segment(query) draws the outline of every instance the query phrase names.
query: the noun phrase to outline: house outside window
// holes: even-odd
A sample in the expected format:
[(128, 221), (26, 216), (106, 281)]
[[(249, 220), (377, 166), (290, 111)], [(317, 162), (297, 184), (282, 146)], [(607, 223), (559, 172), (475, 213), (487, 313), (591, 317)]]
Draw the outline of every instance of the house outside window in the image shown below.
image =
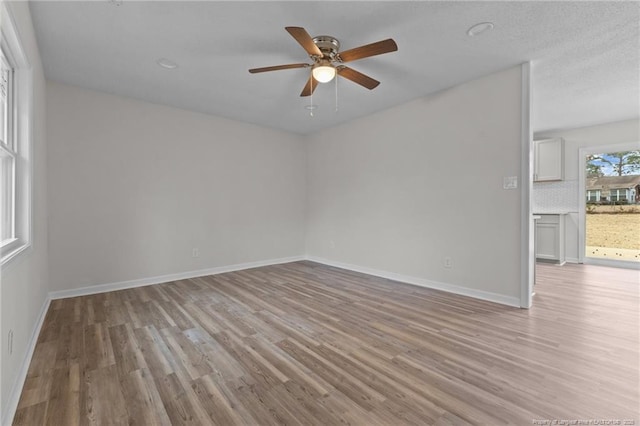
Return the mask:
[(615, 203), (619, 204), (623, 202), (631, 204), (640, 204), (640, 174), (635, 175), (605, 176), (590, 177), (586, 179), (585, 196), (587, 203), (603, 203), (601, 204)]

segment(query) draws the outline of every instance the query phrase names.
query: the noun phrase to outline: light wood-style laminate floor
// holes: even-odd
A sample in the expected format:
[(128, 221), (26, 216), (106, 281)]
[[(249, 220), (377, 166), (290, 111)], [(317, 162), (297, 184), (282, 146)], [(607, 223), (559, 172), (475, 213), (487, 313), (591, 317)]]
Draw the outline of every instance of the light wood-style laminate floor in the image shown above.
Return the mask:
[(578, 265), (539, 265), (535, 306), (530, 310), (521, 310), (307, 262), (297, 262), (90, 296), (52, 301), (37, 344), (14, 421), (15, 425), (219, 424), (368, 425), (435, 424), (535, 424), (536, 419), (629, 420), (639, 424), (638, 366), (639, 286), (637, 271)]

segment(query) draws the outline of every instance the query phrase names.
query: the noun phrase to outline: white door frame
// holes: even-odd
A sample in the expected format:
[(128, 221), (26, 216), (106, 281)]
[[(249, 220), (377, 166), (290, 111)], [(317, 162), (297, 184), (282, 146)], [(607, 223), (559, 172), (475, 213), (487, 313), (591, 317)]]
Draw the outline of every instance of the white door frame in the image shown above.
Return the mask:
[(590, 258), (586, 257), (586, 165), (586, 155), (625, 151), (636, 150), (640, 150), (640, 142), (627, 142), (615, 144), (584, 147), (579, 147), (578, 160), (578, 176), (579, 192), (578, 215), (578, 263), (597, 264), (607, 266), (615, 266), (636, 269), (640, 269), (640, 264), (636, 262)]

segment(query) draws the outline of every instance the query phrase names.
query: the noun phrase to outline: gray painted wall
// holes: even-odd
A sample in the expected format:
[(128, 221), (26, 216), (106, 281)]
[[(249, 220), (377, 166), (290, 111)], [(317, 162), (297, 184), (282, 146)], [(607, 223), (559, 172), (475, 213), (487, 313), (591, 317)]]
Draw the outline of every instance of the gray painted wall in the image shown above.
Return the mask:
[[(305, 149), (298, 136), (229, 120), (53, 83), (48, 83), (48, 105), (50, 236), (50, 270), (52, 291), (64, 290), (256, 261), (302, 255), (304, 251)], [(199, 258), (192, 257), (192, 248), (199, 249)]]
[[(520, 190), (504, 190), (502, 186), (504, 176), (520, 176), (522, 74), (519, 66), (453, 88), (309, 137), (308, 169), (307, 250), (308, 255), (338, 263), (413, 277), (417, 281), (442, 283), (508, 298), (518, 298), (520, 294)], [(445, 257), (451, 257), (454, 266), (445, 269), (443, 262)]]

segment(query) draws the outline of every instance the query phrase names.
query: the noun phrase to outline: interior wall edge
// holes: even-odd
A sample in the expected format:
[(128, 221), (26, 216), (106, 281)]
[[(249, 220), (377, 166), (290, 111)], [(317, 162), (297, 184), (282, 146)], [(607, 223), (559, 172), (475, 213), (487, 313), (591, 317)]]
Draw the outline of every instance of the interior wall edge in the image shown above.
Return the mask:
[(520, 277), (521, 285), (520, 306), (524, 308), (530, 308), (532, 304), (532, 296), (535, 277), (535, 269), (534, 224), (531, 199), (533, 187), (533, 133), (531, 124), (532, 120), (533, 101), (532, 96), (531, 63), (527, 62), (521, 65), (522, 77), (521, 112), (521, 168), (520, 172), (521, 200), (520, 222), (521, 254), (520, 262), (521, 266)]

